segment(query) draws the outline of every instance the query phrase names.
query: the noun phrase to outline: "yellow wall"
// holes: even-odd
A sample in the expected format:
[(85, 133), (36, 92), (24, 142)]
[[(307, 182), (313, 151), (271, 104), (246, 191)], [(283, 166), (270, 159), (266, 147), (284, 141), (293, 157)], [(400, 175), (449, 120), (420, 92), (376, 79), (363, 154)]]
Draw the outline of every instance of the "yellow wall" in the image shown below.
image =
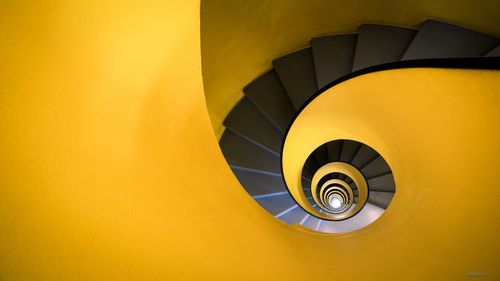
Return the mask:
[(215, 133), (220, 136), (223, 130), (222, 122), (230, 110), (241, 97), (243, 87), (271, 67), (271, 60), (308, 45), (310, 38), (330, 34), (355, 32), (361, 23), (378, 23), (414, 27), (418, 27), (425, 19), (432, 18), (460, 25), (495, 36), (500, 37), (500, 12), (498, 0), (366, 0), (357, 1), (351, 0), (334, 1), (324, 0), (275, 0), (259, 1), (237, 0), (202, 0), (201, 19), (201, 35), (203, 76), (208, 109)]
[(83, 1), (3, 1), (0, 11), (0, 133), (0, 280), (153, 280), (212, 279), (243, 280), (242, 273), (249, 281), (266, 271), (269, 276), (286, 276), (285, 268), (255, 270), (245, 262), (272, 264), (274, 260), (296, 260), (297, 256), (290, 252), (290, 238), (282, 237), (290, 230), (279, 224), (247, 196), (234, 177), (223, 159), (210, 125), (202, 88), (199, 35), (199, 2), (181, 0), (141, 3), (134, 1), (95, 2)]
[[(336, 274), (340, 279), (367, 280), (461, 280), (469, 270), (490, 270), (490, 277), (498, 278), (498, 271), (489, 267), (499, 256), (482, 256), (478, 249), (463, 245), (464, 241), (453, 236), (456, 231), (465, 231), (463, 238), (490, 240), (492, 233), (498, 232), (498, 225), (488, 226), (494, 232), (474, 232), (456, 216), (448, 226), (435, 220), (423, 220), (416, 205), (403, 216), (385, 216), (364, 231), (335, 237), (314, 235), (285, 226), (258, 206), (239, 185), (223, 158), (210, 125), (202, 87), (199, 33), (199, 2), (186, 0), (149, 2), (125, 1), (108, 2), (96, 1), (26, 1), (2, 2), (0, 12), (0, 228), (0, 280), (310, 280), (324, 274)], [(410, 227), (416, 218), (423, 228), (416, 233)], [(433, 235), (440, 232), (439, 239), (452, 237), (441, 244)], [(480, 209), (495, 212), (489, 203)], [(487, 217), (481, 217), (481, 226), (487, 225)], [(334, 263), (337, 256), (349, 257)], [(463, 266), (465, 261), (475, 261), (468, 267)], [(439, 210), (437, 200), (431, 205)], [(359, 263), (364, 270), (354, 270)], [(431, 218), (430, 210), (422, 215)], [(475, 85), (490, 81), (478, 80)]]

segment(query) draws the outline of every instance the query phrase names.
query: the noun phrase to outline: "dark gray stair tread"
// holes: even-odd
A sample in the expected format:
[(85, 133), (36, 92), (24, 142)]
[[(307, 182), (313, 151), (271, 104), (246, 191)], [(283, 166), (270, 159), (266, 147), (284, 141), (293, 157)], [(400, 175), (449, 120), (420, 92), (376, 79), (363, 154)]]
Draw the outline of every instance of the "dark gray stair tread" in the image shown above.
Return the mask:
[(354, 184), (351, 178), (347, 177), (343, 180), (352, 187), (354, 186)]
[(417, 32), (416, 30), (401, 27), (373, 24), (362, 24), (358, 30), (358, 39), (354, 58), (353, 71), (380, 64), (395, 62), (400, 60)]
[(304, 166), (302, 172), (302, 177), (304, 177), (310, 180), (312, 179), (313, 175), (313, 174), (310, 169), (306, 166)]
[(312, 156), (307, 159), (306, 158), (306, 163), (303, 165), (305, 166), (312, 172), (317, 170), (319, 167), (314, 156)]
[(342, 149), (340, 159), (340, 161), (348, 163), (350, 163), (353, 159), (355, 155), (360, 148), (361, 144), (360, 143), (348, 140), (343, 141)]
[(243, 170), (235, 168), (232, 168), (233, 172), (241, 184), (245, 189), (251, 196), (262, 195), (274, 193), (287, 191), (286, 187), (284, 184), (283, 178), (280, 176), (274, 176), (251, 171)]
[(329, 163), (327, 147), (326, 145), (322, 145), (316, 149), (313, 154), (317, 164), (318, 164), (318, 167), (320, 167), (328, 163)]
[(350, 177), (346, 176), (344, 180), (347, 184), (348, 184), (353, 188), (357, 188), (356, 186)]
[(320, 89), (330, 83), (343, 76), (348, 74), (352, 71), (352, 67), (356, 43), (357, 34), (344, 34), (340, 35), (336, 35), (316, 38), (311, 39), (311, 44), (314, 61), (318, 89)]
[(378, 153), (369, 147), (365, 145), (362, 145), (362, 146), (356, 154), (354, 158), (351, 162), (352, 165), (359, 169), (361, 168), (376, 156)]
[(308, 171), (315, 172), (318, 168), (319, 170), (319, 166), (314, 155), (315, 154), (311, 154), (306, 160), (306, 161), (304, 165), (305, 166), (310, 170)]
[[(334, 179), (338, 178), (338, 173), (332, 173), (327, 175), (326, 175), (318, 181), (317, 186), (319, 187), (323, 186), (326, 182), (332, 179)], [(319, 193), (319, 188), (317, 190)]]
[(382, 157), (378, 157), (378, 158), (374, 160), (369, 163), (363, 168), (362, 167), (361, 171), (366, 178), (368, 178), (390, 172), (390, 168)]
[(341, 179), (345, 176), (343, 174), (337, 173), (333, 173), (329, 175), (326, 177), (329, 179)]
[(303, 178), (301, 179), (302, 187), (303, 188), (310, 189), (311, 185), (311, 183), (309, 181), (305, 180)]
[(369, 193), (367, 202), (374, 205), (384, 209), (386, 209), (389, 205), (394, 195), (394, 193), (386, 192), (370, 191)]
[(305, 102), (309, 98), (318, 90), (316, 83), (314, 64), (311, 48), (307, 48), (292, 53), (277, 59), (273, 61), (273, 66), (275, 69), (295, 108), (295, 109), (299, 109)]
[(392, 173), (390, 173), (384, 175), (367, 180), (368, 185), (370, 190), (377, 191), (379, 191), (394, 192), (395, 188), (394, 178), (393, 177)]
[(343, 141), (334, 141), (336, 142), (331, 142), (327, 144), (327, 146), (329, 158), (330, 161), (333, 162), (339, 161), (341, 153)]
[(270, 197), (260, 198), (256, 198), (255, 200), (265, 209), (274, 216), (287, 209), (295, 205), (296, 204), (294, 200), (292, 199), (291, 195), (287, 193), (282, 195)]
[(500, 45), (498, 46), (492, 50), (488, 52), (485, 56), (488, 57), (500, 57)]
[(324, 180), (320, 181), (322, 183), (319, 185), (323, 185), (327, 181), (331, 179), (336, 179), (339, 177), (337, 176), (341, 174), (338, 173), (333, 173), (326, 175), (324, 178)]
[(274, 126), (270, 122), (247, 98), (243, 97), (227, 116), (223, 124), (232, 131), (233, 131), (259, 145), (279, 155), (283, 140), (283, 134)]
[(274, 173), (281, 174), (280, 158), (270, 152), (265, 150), (244, 138), (228, 130), (225, 130), (219, 142), (222, 151), (227, 161), (231, 166), (235, 166)]
[(272, 69), (262, 75), (246, 86), (243, 90), (245, 95), (271, 122), (283, 132), (285, 132), (287, 128), (294, 116), (295, 110), (278, 76), (274, 69)]
[(461, 27), (433, 20), (426, 20), (408, 48), (402, 59), (405, 60), (431, 58), (475, 57), (483, 56), (486, 53), (494, 48), (497, 44), (498, 40), (492, 37)]
[[(327, 144), (327, 148), (329, 160), (331, 162), (335, 162), (340, 161), (342, 151), (345, 140), (339, 140), (337, 141), (331, 142)], [(336, 173), (331, 177), (334, 179), (343, 179), (345, 176)]]
[(278, 218), (285, 222), (289, 224), (292, 224), (299, 223), (307, 213), (299, 206), (296, 208), (295, 208), (288, 213)]
[(356, 185), (350, 177), (346, 177), (344, 180), (353, 190), (357, 190), (357, 186)]

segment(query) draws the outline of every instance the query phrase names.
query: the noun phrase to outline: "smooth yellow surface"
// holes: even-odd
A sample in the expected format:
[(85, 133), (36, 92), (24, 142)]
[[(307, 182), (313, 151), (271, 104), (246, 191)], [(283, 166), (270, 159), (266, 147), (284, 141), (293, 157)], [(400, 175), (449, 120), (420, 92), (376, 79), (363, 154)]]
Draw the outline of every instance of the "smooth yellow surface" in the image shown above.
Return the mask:
[(208, 118), (202, 85), (199, 34), (199, 3), (195, 1), (144, 1), (2, 1), (0, 7), (0, 280), (258, 280), (264, 275), (275, 279), (300, 276), (284, 267), (254, 266), (272, 264), (279, 260), (297, 268), (312, 252), (307, 248), (304, 258), (293, 245), (302, 237), (278, 222), (258, 206), (240, 186), (222, 156)]
[(209, 114), (216, 134), (220, 136), (223, 130), (222, 121), (242, 95), (242, 88), (261, 74), (270, 69), (272, 60), (295, 50), (308, 46), (312, 37), (341, 33), (356, 32), (358, 26), (363, 23), (378, 23), (412, 27), (418, 27), (425, 19), (432, 18), (460, 25), (495, 36), (500, 37), (500, 9), (498, 0), (362, 0), (249, 0), (203, 0), (201, 12), (201, 36), (203, 77)]
[[(396, 172), (398, 186), (406, 185), (387, 213), (372, 225), (355, 233), (332, 236), (299, 231), (280, 222), (257, 205), (238, 183), (221, 154), (209, 120), (202, 87), (199, 33), (199, 2), (181, 0), (149, 2), (125, 1), (108, 2), (96, 1), (3, 1), (0, 11), (0, 241), (0, 280), (306, 280), (324, 278), (326, 272), (334, 272), (338, 280), (467, 280), (465, 273), (478, 270), (488, 271), (492, 280), (498, 279), (498, 246), (493, 238), (498, 234), (497, 193), (485, 194), (484, 201), (472, 209), (442, 208), (438, 199), (445, 195), (458, 206), (466, 201), (469, 186), (490, 192), (494, 184), (493, 157), (498, 158), (498, 94), (498, 75), (480, 72), (470, 78), (465, 71), (455, 79), (456, 72), (444, 72), (443, 85), (420, 82), (436, 72), (424, 72), (413, 83), (413, 75), (400, 82), (434, 92), (433, 102), (421, 110), (431, 113), (440, 110), (444, 101), (452, 107), (466, 98), (471, 107), (465, 112), (446, 111), (430, 132), (444, 138), (432, 145), (426, 140), (419, 149), (418, 165), (439, 159), (453, 159), (445, 163), (458, 168), (455, 173), (467, 171), (466, 181), (454, 186), (456, 179), (443, 186), (437, 184), (451, 175), (434, 170), (423, 179), (405, 176), (401, 171), (407, 168), (390, 164)], [(415, 147), (404, 144), (416, 135), (418, 120), (376, 111), (386, 120), (398, 120), (402, 134), (396, 139), (383, 139), (389, 144), (395, 144), (389, 160), (396, 160)], [(462, 128), (471, 134), (455, 144), (454, 139)], [(404, 101), (401, 94), (400, 106), (406, 106), (417, 96)], [(461, 95), (453, 96), (448, 91), (462, 90)], [(392, 89), (369, 87), (382, 93)], [(386, 79), (403, 79), (388, 73)], [(451, 125), (442, 132), (437, 125)], [(375, 111), (380, 105), (370, 104)]]

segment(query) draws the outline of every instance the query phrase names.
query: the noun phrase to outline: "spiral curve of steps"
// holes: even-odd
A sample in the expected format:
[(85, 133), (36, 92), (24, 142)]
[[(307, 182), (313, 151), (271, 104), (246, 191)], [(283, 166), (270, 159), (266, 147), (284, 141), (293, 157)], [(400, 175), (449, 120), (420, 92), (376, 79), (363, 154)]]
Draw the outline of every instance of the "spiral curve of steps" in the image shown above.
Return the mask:
[[(304, 193), (312, 207), (325, 214), (334, 211), (326, 205), (339, 199), (343, 204), (352, 199), (352, 209), (358, 204), (363, 206), (356, 212), (340, 220), (316, 216), (304, 210), (290, 194), (284, 181), (281, 166), (281, 155), (287, 132), (297, 115), (313, 98), (332, 85), (371, 68), (387, 66), (399, 62), (408, 62), (408, 67), (442, 59), (445, 65), (448, 58), (452, 64), (454, 59), (484, 58), (484, 62), (494, 64), (492, 68), (499, 68), (500, 44), (498, 39), (461, 27), (434, 20), (425, 20), (419, 29), (375, 24), (362, 24), (356, 33), (326, 36), (311, 39), (310, 46), (276, 59), (272, 63), (273, 67), (243, 88), (244, 96), (233, 108), (224, 121), (225, 130), (219, 142), (222, 151), (234, 174), (248, 193), (269, 213), (288, 224), (297, 224), (314, 231), (328, 233), (338, 233), (352, 231), (365, 227), (380, 217), (389, 206), (397, 190), (391, 168), (380, 154), (368, 145), (352, 140), (334, 140), (319, 147), (310, 155), (303, 167), (302, 182)], [(348, 198), (348, 192), (334, 192), (331, 186), (337, 186), (336, 190), (342, 190), (341, 184), (331, 184), (329, 193), (321, 194), (318, 190), (314, 197), (310, 186), (316, 173), (327, 163), (345, 163), (361, 173), (367, 185), (367, 199), (360, 203), (358, 188), (350, 176), (340, 173), (330, 173), (322, 179), (322, 185), (328, 180), (338, 180), (348, 186), (353, 198)], [(314, 198), (324, 198), (321, 202)]]

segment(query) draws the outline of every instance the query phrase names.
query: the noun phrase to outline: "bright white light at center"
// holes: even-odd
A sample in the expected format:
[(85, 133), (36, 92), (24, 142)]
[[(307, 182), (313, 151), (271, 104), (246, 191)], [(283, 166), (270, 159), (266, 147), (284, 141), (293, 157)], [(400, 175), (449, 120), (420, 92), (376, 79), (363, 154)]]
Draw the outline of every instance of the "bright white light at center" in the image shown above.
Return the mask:
[(342, 204), (342, 200), (341, 202), (340, 198), (336, 197), (332, 197), (330, 201), (330, 203), (331, 207), (335, 209), (339, 208)]

